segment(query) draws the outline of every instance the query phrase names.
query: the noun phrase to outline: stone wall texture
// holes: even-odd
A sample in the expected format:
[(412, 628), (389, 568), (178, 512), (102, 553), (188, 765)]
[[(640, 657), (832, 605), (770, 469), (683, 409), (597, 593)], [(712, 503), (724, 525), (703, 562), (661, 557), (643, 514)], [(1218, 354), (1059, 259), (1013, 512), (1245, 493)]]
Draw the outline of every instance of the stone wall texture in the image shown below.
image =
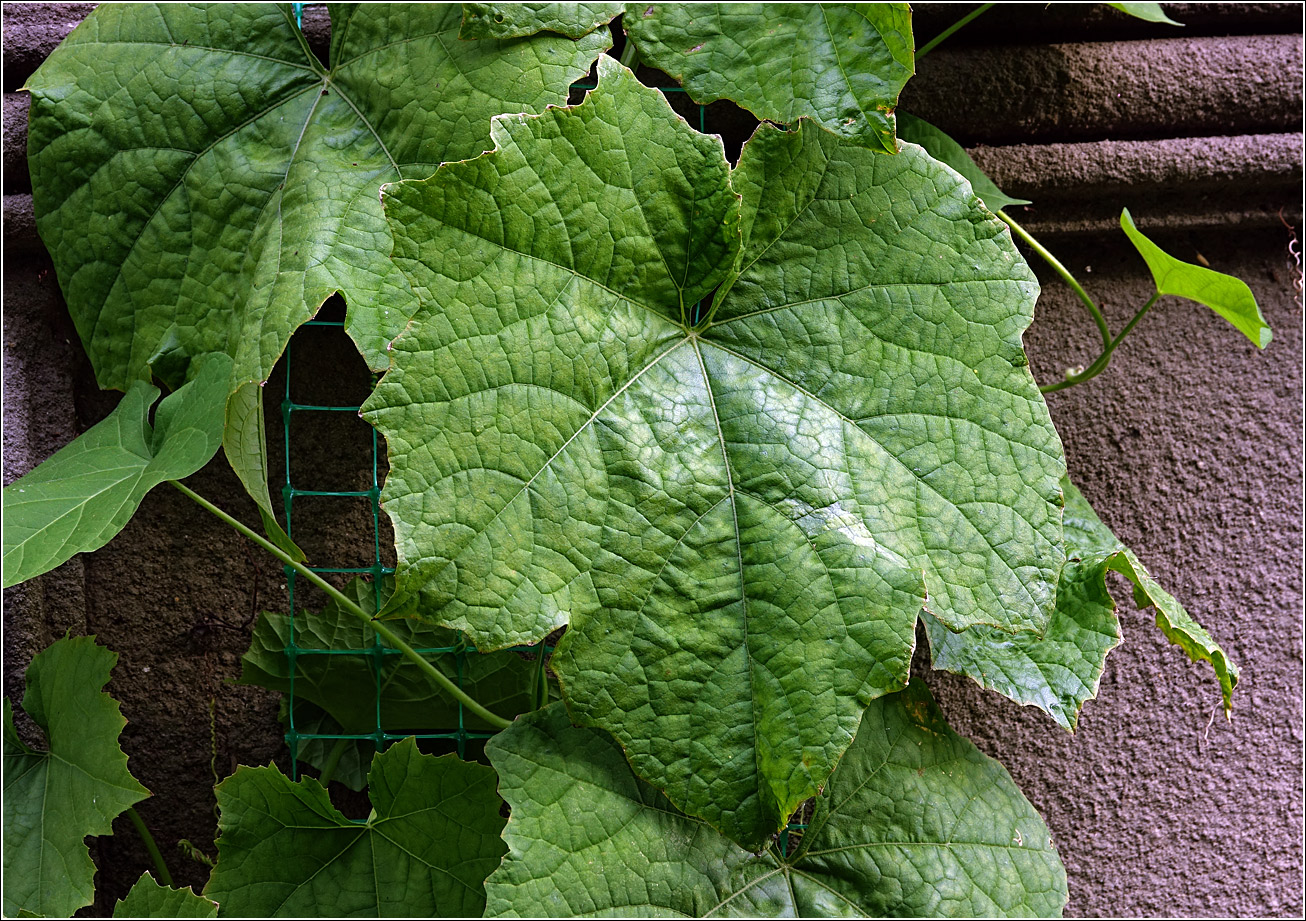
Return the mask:
[[(1303, 744), (1302, 411), (1302, 7), (1284, 4), (1165, 4), (1184, 29), (1130, 20), (1103, 5), (999, 5), (923, 59), (901, 105), (955, 135), (1005, 190), (1035, 203), (1012, 211), (1088, 287), (1117, 329), (1151, 293), (1151, 279), (1117, 227), (1122, 205), (1170, 253), (1241, 277), (1251, 286), (1275, 335), (1261, 353), (1207, 309), (1172, 297), (1162, 301), (1097, 380), (1048, 397), (1073, 476), (1102, 517), (1243, 668), (1232, 723), (1218, 716), (1219, 690), (1208, 667), (1191, 664), (1115, 584), (1125, 635), (1073, 737), (1042, 715), (947, 674), (926, 675), (955, 727), (1004, 764), (1048, 821), (1070, 875), (1070, 916), (1302, 916)], [(17, 700), (30, 656), (67, 631), (93, 634), (121, 655), (110, 687), (130, 721), (122, 739), (133, 771), (156, 795), (139, 807), (184, 884), (202, 885), (208, 871), (177, 854), (181, 837), (211, 853), (215, 828), (212, 783), (241, 764), (287, 763), (274, 694), (232, 685), (254, 611), (287, 609), (281, 569), (172, 490), (159, 489), (110, 545), (4, 594), (4, 686)], [(98, 391), (34, 227), (25, 158), (27, 102), (20, 85), (93, 4), (5, 4), (3, 9), (4, 383), (4, 482), (11, 482), (109, 412), (118, 397)], [(1081, 306), (1042, 261), (1030, 256), (1044, 286), (1027, 344), (1036, 377), (1047, 382), (1096, 356), (1096, 332)], [(371, 435), (357, 419), (335, 419), (296, 432), (295, 466), (331, 489), (356, 484)], [(296, 353), (296, 372), (326, 400), (357, 401), (371, 380), (344, 337), (315, 330)], [(295, 522), (314, 559), (353, 560), (373, 539), (367, 508), (322, 507)], [(149, 862), (125, 821), (91, 847), (100, 870), (95, 914), (106, 914)], [(191, 480), (199, 491), (248, 522), (258, 517), (220, 456)], [(965, 12), (967, 7), (926, 3), (914, 11), (917, 41), (932, 37)], [(266, 387), (273, 469), (282, 463), (278, 403), (286, 374), (283, 363)], [(329, 25), (324, 11), (310, 6), (304, 26), (323, 57)]]

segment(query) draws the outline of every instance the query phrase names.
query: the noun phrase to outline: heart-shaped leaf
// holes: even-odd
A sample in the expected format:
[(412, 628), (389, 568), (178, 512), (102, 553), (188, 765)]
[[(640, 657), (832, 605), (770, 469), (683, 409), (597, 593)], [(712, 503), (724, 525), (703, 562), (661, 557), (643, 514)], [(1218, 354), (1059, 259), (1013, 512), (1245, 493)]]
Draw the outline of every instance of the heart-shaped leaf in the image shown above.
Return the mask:
[(3, 490), (4, 539), (3, 544), (3, 579), (5, 588), (40, 575), (79, 553), (101, 548), (126, 526), (147, 493), (158, 484), (190, 476), (210, 461), (220, 447), (231, 361), (226, 355), (212, 354), (197, 361), (194, 379), (160, 401), (152, 427), (148, 419), (159, 389), (143, 381), (135, 382), (110, 415)]
[(27, 671), (23, 709), (44, 732), (49, 748), (45, 751), (32, 750), (17, 737), (10, 700), (4, 700), (3, 776), (3, 910), (5, 917), (30, 916), (71, 917), (74, 911), (93, 902), (95, 868), (83, 839), (88, 835), (111, 835), (113, 819), (150, 793), (131, 776), (118, 739), (125, 722), (116, 701), (102, 691), (118, 655), (96, 644), (93, 637), (62, 638), (34, 657)]
[(178, 889), (170, 888), (157, 883), (151, 874), (146, 871), (125, 897), (114, 906), (113, 918), (216, 918), (218, 914), (218, 905), (212, 901), (196, 895), (191, 888)]
[(868, 708), (856, 738), (820, 797), (799, 848), (785, 857), (774, 843), (759, 855), (739, 847), (699, 820), (681, 814), (661, 793), (632, 774), (618, 746), (605, 733), (572, 727), (559, 705), (522, 717), (486, 746), (512, 814), (504, 831), (509, 854), (487, 882), (487, 917), (578, 916), (785, 917), (1058, 916), (1067, 899), (1066, 877), (1044, 823), (1002, 767), (948, 728), (926, 688), (914, 681), (905, 691), (878, 699)]
[(219, 903), (224, 915), (239, 917), (345, 917), (361, 915), (392, 917), (478, 917), (485, 906), (483, 882), (504, 854), (495, 774), (490, 768), (449, 755), (438, 757), (421, 754), (410, 737), (375, 757), (368, 781), (373, 814), (364, 824), (350, 821), (332, 805), (323, 787), (311, 777), (294, 784), (275, 767), (241, 768), (216, 787), (219, 809), (218, 860), (204, 894)]
[(429, 175), (440, 162), (474, 156), (488, 147), (489, 117), (504, 112), (537, 111), (566, 99), (567, 90), (611, 41), (603, 31), (574, 42), (550, 34), (514, 42), (459, 42), (460, 10), (456, 5), (333, 5), (329, 70), (313, 56), (287, 4), (188, 5), (184, 4), (102, 4), (69, 36), (30, 79), (29, 161), (38, 229), (51, 253), (66, 300), (101, 386), (124, 389), (149, 375), (149, 362), (162, 355), (172, 364), (212, 351), (235, 358), (224, 446), (231, 464), (277, 534), (268, 490), (260, 390), (293, 332), (336, 291), (348, 301), (347, 329), (372, 368), (387, 367), (386, 345), (402, 328), (417, 304), (405, 280), (389, 261), (391, 243), (377, 196), (382, 182)]
[(1265, 348), (1272, 339), (1272, 331), (1266, 323), (1253, 294), (1246, 283), (1235, 277), (1201, 266), (1184, 262), (1169, 255), (1137, 229), (1127, 208), (1121, 212), (1121, 227), (1145, 261), (1153, 277), (1159, 295), (1173, 295), (1196, 301), (1210, 308), (1238, 329), (1259, 348)]
[(1038, 287), (1001, 224), (980, 208), (959, 177), (913, 146), (889, 158), (809, 126), (793, 132), (762, 128), (731, 174), (719, 141), (692, 131), (659, 94), (604, 57), (598, 87), (581, 106), (495, 120), (496, 151), (384, 190), (400, 264), (425, 306), (395, 346), (395, 364), (363, 409), (387, 439), (391, 465), (382, 500), (395, 525), (399, 562), (394, 611), (422, 610), (487, 649), (536, 640), (569, 621), (553, 663), (574, 718), (615, 732), (639, 774), (746, 846), (756, 847), (826, 781), (871, 699), (905, 684), (921, 606), (955, 629), (981, 624), (1039, 632), (1045, 627), (1064, 554), (1060, 535), (1062, 452), (1020, 344)]
[(1077, 487), (1068, 478), (1062, 481), (1066, 499), (1064, 529), (1068, 559), (1060, 580), (1056, 606), (1045, 636), (1013, 635), (982, 627), (954, 634), (926, 614), (933, 667), (965, 675), (1019, 703), (1038, 706), (1069, 731), (1075, 728), (1084, 701), (1095, 697), (1107, 654), (1121, 641), (1115, 602), (1109, 594), (1106, 581), (1108, 569), (1120, 572), (1133, 582), (1135, 602), (1141, 607), (1155, 607), (1158, 626), (1170, 641), (1182, 647), (1193, 661), (1210, 661), (1219, 680), (1226, 712), (1230, 710), (1239, 671), (1210, 636), (1185, 610), (1151, 578), (1135, 557), (1100, 520)]
[(640, 2), (628, 4), (623, 23), (645, 62), (676, 78), (698, 104), (728, 98), (762, 119), (791, 125), (805, 116), (852, 143), (896, 152), (894, 109), (900, 92), (915, 70), (910, 10), (906, 4), (773, 4)]

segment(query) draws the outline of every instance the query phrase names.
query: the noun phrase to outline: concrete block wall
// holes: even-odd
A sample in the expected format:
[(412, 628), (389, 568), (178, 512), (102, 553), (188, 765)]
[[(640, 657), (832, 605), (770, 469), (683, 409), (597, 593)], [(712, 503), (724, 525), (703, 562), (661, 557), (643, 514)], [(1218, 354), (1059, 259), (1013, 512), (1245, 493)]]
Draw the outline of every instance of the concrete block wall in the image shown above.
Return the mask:
[[(1170, 253), (1246, 279), (1275, 331), (1275, 341), (1262, 354), (1206, 309), (1173, 299), (1162, 301), (1098, 380), (1048, 397), (1075, 479), (1102, 516), (1243, 667), (1232, 724), (1212, 718), (1220, 695), (1209, 668), (1188, 663), (1116, 585), (1125, 637), (1073, 737), (1039, 714), (949, 675), (927, 675), (955, 727), (1005, 764), (1050, 824), (1071, 878), (1070, 915), (1289, 916), (1302, 914), (1302, 311), (1297, 239), (1302, 235), (1302, 26), (1300, 6), (1284, 4), (1166, 4), (1185, 29), (1138, 23), (1100, 5), (1002, 6), (986, 14), (921, 61), (901, 106), (954, 134), (1006, 191), (1035, 201), (1012, 215), (1059, 255), (1120, 327), (1151, 292), (1147, 271), (1117, 228), (1121, 206)], [(182, 883), (202, 884), (207, 871), (178, 857), (175, 841), (184, 837), (212, 854), (214, 780), (237, 765), (286, 761), (273, 695), (232, 685), (252, 612), (287, 607), (280, 568), (166, 488), (149, 497), (137, 517), (108, 547), (5, 594), (5, 691), (17, 698), (29, 657), (66, 631), (95, 634), (121, 656), (110, 687), (130, 721), (122, 739), (134, 772), (157, 795), (140, 806)], [(4, 480), (10, 482), (107, 413), (117, 397), (97, 390), (34, 227), (25, 158), (26, 99), (20, 84), (93, 4), (6, 4), (3, 9), (4, 379)], [(1027, 343), (1035, 375), (1045, 381), (1096, 356), (1096, 333), (1077, 301), (1035, 257), (1030, 259), (1045, 287)], [(364, 394), (370, 380), (345, 341), (327, 336), (296, 355), (297, 369), (344, 403)], [(92, 839), (100, 877), (96, 911), (104, 914), (149, 863), (124, 821), (110, 838)], [(355, 475), (346, 459), (363, 451), (367, 434), (342, 423), (304, 432), (296, 464), (341, 484)], [(295, 519), (316, 557), (347, 558), (371, 532), (364, 510), (321, 509)], [(221, 457), (196, 476), (197, 489), (249, 522), (257, 517)], [(945, 3), (915, 8), (917, 42), (935, 35), (967, 10)], [(282, 462), (277, 406), (284, 367), (266, 387), (273, 468)], [(316, 51), (325, 58), (329, 22), (320, 8), (309, 7), (305, 25)]]

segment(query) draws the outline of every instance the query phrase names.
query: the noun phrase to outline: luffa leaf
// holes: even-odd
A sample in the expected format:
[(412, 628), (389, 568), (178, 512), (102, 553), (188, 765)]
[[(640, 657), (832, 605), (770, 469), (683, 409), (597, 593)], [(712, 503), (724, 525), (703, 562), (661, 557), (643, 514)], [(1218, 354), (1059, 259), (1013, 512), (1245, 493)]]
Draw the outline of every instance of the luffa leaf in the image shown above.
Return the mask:
[(332, 806), (323, 787), (311, 777), (294, 784), (274, 767), (242, 768), (216, 787), (220, 811), (218, 860), (204, 894), (219, 903), (224, 915), (251, 917), (344, 917), (362, 915), (390, 917), (478, 917), (484, 908), (484, 879), (498, 864), (505, 848), (499, 837), (503, 824), (492, 769), (448, 755), (439, 758), (419, 753), (411, 737), (375, 757), (368, 781), (373, 814), (365, 824), (353, 823)]
[[(322, 611), (294, 618), (294, 641), (301, 653), (292, 661), (285, 652), (291, 640), (291, 617), (264, 611), (255, 627), (249, 650), (243, 655), (240, 681), (289, 694), (293, 670), (295, 695), (324, 709), (347, 733), (368, 733), (380, 726), (387, 731), (418, 732), (459, 726), (459, 706), (404, 657), (393, 653), (380, 658), (378, 678), (369, 650), (374, 638), (358, 618), (330, 599)], [(507, 718), (531, 708), (536, 665), (511, 652), (465, 654), (462, 688), (482, 705)], [(454, 631), (413, 620), (391, 622), (390, 627), (418, 651), (455, 648), (460, 641)], [(372, 584), (355, 578), (345, 591), (367, 611), (375, 610)], [(455, 652), (430, 653), (435, 664), (451, 677), (459, 672)], [(469, 728), (490, 728), (474, 714), (466, 711), (462, 717)], [(358, 654), (348, 654), (348, 650), (364, 650)]]
[(996, 212), (1011, 206), (1030, 204), (1029, 200), (1013, 198), (1007, 195), (980, 169), (962, 146), (941, 130), (923, 120), (900, 111), (897, 115), (897, 133), (901, 139), (921, 146), (932, 156), (951, 167), (969, 181), (975, 194), (980, 197), (991, 211)]
[(790, 124), (809, 116), (824, 128), (856, 144), (896, 152), (894, 111), (900, 91), (914, 71), (914, 48), (909, 7), (905, 4), (776, 4), (643, 2), (628, 4), (623, 24), (644, 62), (678, 79), (694, 101), (702, 104), (728, 98), (763, 120)]
[(145, 872), (125, 897), (114, 906), (113, 918), (216, 918), (218, 914), (218, 905), (212, 901), (196, 895), (191, 888), (175, 889), (158, 884), (150, 873)]
[(337, 291), (349, 301), (346, 328), (373, 369), (388, 366), (386, 347), (417, 306), (407, 282), (388, 260), (391, 244), (377, 194), (382, 182), (431, 173), (439, 162), (474, 156), (487, 147), (490, 116), (504, 112), (535, 111), (564, 100), (569, 86), (611, 41), (604, 32), (573, 42), (554, 35), (513, 42), (458, 42), (460, 11), (456, 5), (347, 5), (332, 7), (331, 69), (315, 60), (287, 5), (104, 4), (89, 15), (30, 79), (29, 159), (38, 229), (50, 250), (66, 299), (101, 386), (124, 389), (149, 374), (150, 360), (165, 354), (173, 364), (212, 351), (235, 358), (224, 444), (230, 462), (276, 532), (268, 491), (260, 383), (266, 380), (293, 331)]
[(99, 549), (124, 528), (150, 489), (163, 482), (183, 478), (199, 470), (215, 455), (221, 443), (224, 407), (231, 364), (229, 357), (214, 353), (197, 361), (194, 379), (160, 401), (152, 427), (148, 418), (159, 389), (143, 381), (135, 382), (110, 415), (3, 490), (4, 539), (3, 578), (5, 588), (42, 574), (79, 553)]
[(1066, 498), (1064, 525), (1068, 559), (1059, 583), (1057, 604), (1045, 636), (1011, 635), (983, 627), (954, 634), (926, 615), (934, 667), (965, 675), (1019, 703), (1037, 705), (1067, 729), (1074, 730), (1082, 704), (1096, 694), (1106, 655), (1121, 641), (1115, 603), (1106, 586), (1107, 570), (1121, 572), (1135, 584), (1134, 597), (1140, 607), (1155, 606), (1157, 623), (1169, 640), (1184, 649), (1193, 661), (1210, 661), (1218, 678), (1226, 711), (1231, 708), (1231, 697), (1239, 672), (1205, 630), (1149, 576), (1137, 559), (1100, 520), (1069, 478), (1062, 481)]
[(1184, 262), (1169, 255), (1138, 230), (1128, 209), (1122, 209), (1121, 227), (1147, 264), (1160, 295), (1173, 295), (1196, 301), (1210, 308), (1240, 331), (1259, 348), (1265, 348), (1272, 340), (1272, 332), (1265, 320), (1250, 288), (1240, 279), (1205, 267)]
[(496, 151), (384, 191), (400, 263), (426, 307), (395, 345), (395, 364), (363, 409), (387, 438), (391, 466), (382, 501), (395, 524), (399, 566), (393, 610), (416, 610), (466, 632), (484, 650), (537, 639), (570, 621), (553, 661), (574, 718), (616, 732), (638, 773), (745, 845), (756, 847), (826, 781), (870, 700), (906, 683), (917, 614), (924, 604), (948, 625), (1042, 631), (1061, 564), (1061, 449), (1019, 343), (1038, 287), (1001, 224), (979, 209), (960, 178), (912, 146), (893, 158), (852, 146), (810, 126), (790, 133), (763, 128), (731, 176), (718, 141), (688, 129), (659, 94), (605, 57), (598, 88), (578, 107), (495, 120)]
[(509, 854), (487, 882), (487, 917), (571, 916), (974, 916), (1058, 915), (1066, 902), (1066, 878), (1045, 825), (1004, 769), (946, 726), (928, 691), (918, 682), (870, 705), (855, 739), (820, 798), (798, 851), (786, 857), (773, 844), (759, 855), (739, 847), (697, 819), (683, 815), (658, 791), (632, 774), (618, 746), (604, 733), (571, 726), (561, 705), (523, 716), (486, 746), (512, 814), (503, 833)]
[(18, 739), (9, 698), (4, 700), (3, 909), (4, 916), (32, 915), (66, 917), (93, 901), (95, 868), (83, 839), (89, 835), (111, 835), (113, 819), (150, 793), (132, 777), (117, 739), (125, 723), (116, 701), (102, 691), (118, 655), (96, 644), (92, 637), (63, 638), (35, 656), (27, 672), (23, 709), (45, 733), (49, 751), (31, 750)]
[(1159, 3), (1151, 2), (1112, 2), (1107, 5), (1136, 18), (1151, 22), (1164, 23), (1180, 26), (1184, 25), (1169, 18), (1164, 11)]
[(463, 15), (459, 38), (469, 40), (489, 38), (502, 39), (526, 37), (542, 32), (553, 32), (575, 39), (581, 38), (621, 14), (625, 4), (620, 2), (574, 3), (462, 3)]

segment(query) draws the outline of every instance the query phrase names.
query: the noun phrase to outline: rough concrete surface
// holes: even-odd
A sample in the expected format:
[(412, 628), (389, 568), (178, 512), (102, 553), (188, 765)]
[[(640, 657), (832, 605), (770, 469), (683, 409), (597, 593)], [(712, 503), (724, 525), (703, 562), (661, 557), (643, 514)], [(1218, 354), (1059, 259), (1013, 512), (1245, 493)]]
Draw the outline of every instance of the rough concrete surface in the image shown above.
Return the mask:
[[(1188, 29), (1141, 24), (1098, 5), (998, 7), (924, 60), (903, 105), (975, 146), (974, 157), (1010, 191), (1036, 200), (1015, 216), (1036, 231), (1099, 300), (1117, 329), (1151, 293), (1144, 266), (1113, 228), (1122, 205), (1172, 254), (1246, 279), (1274, 330), (1275, 341), (1261, 353), (1208, 310), (1173, 298), (1163, 299), (1098, 380), (1048, 397), (1073, 476), (1103, 518), (1243, 668), (1231, 725), (1215, 714), (1220, 694), (1209, 667), (1190, 664), (1116, 584), (1125, 637), (1073, 737), (1039, 714), (946, 673), (927, 676), (954, 726), (1004, 763), (1049, 823), (1070, 877), (1070, 916), (1300, 916), (1302, 912), (1302, 315), (1300, 278), (1278, 210), (1301, 230), (1301, 12), (1296, 4), (1167, 4)], [(232, 685), (254, 611), (288, 609), (281, 568), (174, 491), (160, 487), (110, 545), (5, 594), (5, 691), (16, 696), (30, 655), (66, 631), (93, 634), (121, 655), (110, 687), (130, 721), (122, 738), (133, 771), (155, 795), (140, 806), (181, 884), (202, 885), (208, 870), (174, 850), (182, 837), (213, 855), (213, 780), (244, 764), (287, 763), (274, 695)], [(4, 476), (7, 483), (110, 411), (118, 395), (98, 392), (32, 227), (30, 187), (21, 159), (27, 102), (13, 92), (92, 5), (4, 5)], [(366, 488), (371, 431), (351, 414), (307, 414), (292, 423), (291, 479), (300, 488)], [(1046, 382), (1098, 354), (1094, 327), (1072, 294), (1037, 261), (1044, 289), (1027, 343), (1035, 375)], [(340, 404), (358, 402), (371, 380), (339, 330), (305, 329), (294, 338), (291, 389), (297, 399)], [(295, 535), (320, 563), (369, 563), (373, 524), (362, 503), (296, 500)], [(91, 914), (107, 914), (149, 862), (124, 820), (112, 836), (92, 840), (99, 893)], [(245, 521), (256, 521), (254, 508), (220, 457), (188, 482)], [(285, 361), (264, 389), (272, 470), (285, 465), (279, 404), (285, 385)], [(723, 103), (709, 108), (709, 124), (735, 153), (752, 120)], [(955, 20), (966, 8), (932, 3), (917, 16), (918, 42)], [(321, 8), (309, 7), (304, 21), (315, 51), (325, 59), (329, 25)], [(297, 591), (297, 608), (320, 603)]]

